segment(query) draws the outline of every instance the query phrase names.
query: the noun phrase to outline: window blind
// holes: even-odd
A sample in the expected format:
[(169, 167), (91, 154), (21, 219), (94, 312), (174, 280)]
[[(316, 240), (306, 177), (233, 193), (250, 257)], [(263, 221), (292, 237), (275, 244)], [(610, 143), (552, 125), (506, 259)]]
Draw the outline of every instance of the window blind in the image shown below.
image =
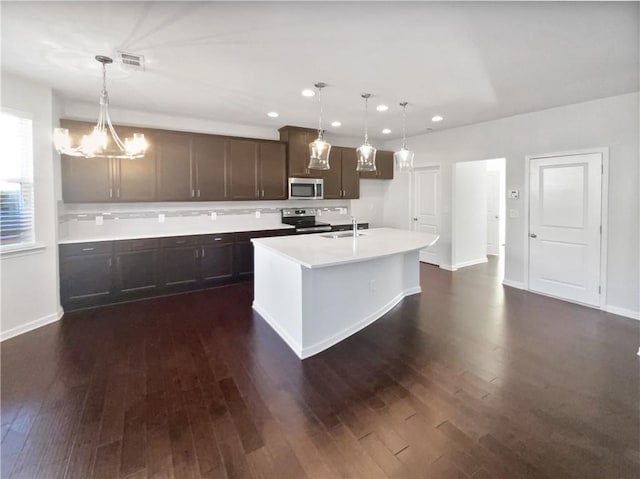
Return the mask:
[(34, 244), (35, 240), (34, 225), (33, 153), (33, 129), (32, 120), (27, 113), (4, 110), (0, 111), (0, 145), (2, 145), (0, 161), (0, 249), (7, 249)]

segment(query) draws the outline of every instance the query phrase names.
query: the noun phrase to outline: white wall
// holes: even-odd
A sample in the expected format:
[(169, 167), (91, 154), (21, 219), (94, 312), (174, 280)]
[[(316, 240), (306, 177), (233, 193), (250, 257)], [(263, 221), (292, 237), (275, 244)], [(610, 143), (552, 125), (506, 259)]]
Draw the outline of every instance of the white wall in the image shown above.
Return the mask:
[[(639, 93), (633, 93), (521, 115), (413, 137), (407, 143), (416, 153), (415, 159), (416, 167), (435, 162), (442, 163), (443, 223), (441, 238), (444, 264), (451, 260), (451, 237), (452, 165), (459, 162), (502, 157), (506, 158), (506, 187), (518, 189), (524, 194), (525, 174), (525, 156), (592, 148), (608, 147), (610, 152), (609, 197), (608, 275), (607, 302), (610, 308), (631, 315), (638, 315), (640, 286), (639, 279), (640, 249), (638, 205), (639, 201)], [(524, 245), (527, 228), (523, 218), (527, 200), (521, 196), (520, 200), (507, 200), (507, 211), (517, 209), (520, 218), (507, 218), (506, 231), (506, 260), (505, 281), (515, 285), (524, 284)], [(386, 191), (384, 221), (391, 226), (408, 227), (410, 205), (408, 175), (397, 174)], [(394, 149), (399, 146), (398, 142), (388, 142), (386, 149)]]
[(454, 237), (452, 264), (455, 268), (481, 263), (487, 261), (487, 217), (486, 208), (487, 202), (486, 161), (456, 163), (454, 190), (454, 223), (453, 227)]
[(56, 207), (54, 187), (54, 174), (53, 151), (51, 138), (53, 121), (53, 97), (51, 89), (5, 72), (1, 72), (1, 106), (33, 114), (35, 217), (36, 243), (44, 248), (25, 254), (4, 254), (0, 260), (1, 294), (1, 309), (0, 336), (5, 339), (59, 318), (59, 307), (56, 231)]

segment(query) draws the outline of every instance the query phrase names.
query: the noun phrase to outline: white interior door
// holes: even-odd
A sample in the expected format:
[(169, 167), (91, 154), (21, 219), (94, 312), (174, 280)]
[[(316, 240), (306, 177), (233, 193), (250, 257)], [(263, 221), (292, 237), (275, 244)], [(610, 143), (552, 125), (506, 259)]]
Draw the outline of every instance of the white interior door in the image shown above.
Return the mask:
[(500, 244), (500, 197), (501, 193), (500, 188), (500, 171), (488, 171), (487, 174), (487, 255), (499, 255)]
[(600, 152), (576, 155), (531, 159), (530, 164), (530, 213), (529, 236), (529, 289), (539, 292), (599, 307), (600, 291), (602, 172), (602, 157)]
[[(440, 167), (433, 167), (421, 168), (414, 170), (413, 177), (414, 184), (413, 227), (414, 231), (439, 234), (440, 229), (439, 225), (440, 213)], [(435, 245), (420, 251), (420, 261), (436, 265), (440, 264), (436, 245)]]

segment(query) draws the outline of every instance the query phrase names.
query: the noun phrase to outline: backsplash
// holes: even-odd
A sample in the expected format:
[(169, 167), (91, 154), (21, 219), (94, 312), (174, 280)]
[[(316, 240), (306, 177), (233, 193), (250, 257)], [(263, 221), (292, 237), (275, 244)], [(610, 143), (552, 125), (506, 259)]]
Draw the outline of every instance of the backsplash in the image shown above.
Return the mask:
[(58, 232), (60, 242), (89, 241), (143, 237), (217, 233), (233, 231), (271, 229), (282, 226), (280, 212), (281, 208), (317, 208), (319, 212), (318, 221), (333, 223), (350, 221), (350, 201), (340, 200), (302, 201), (221, 202), (175, 203), (69, 204), (58, 202), (59, 219)]

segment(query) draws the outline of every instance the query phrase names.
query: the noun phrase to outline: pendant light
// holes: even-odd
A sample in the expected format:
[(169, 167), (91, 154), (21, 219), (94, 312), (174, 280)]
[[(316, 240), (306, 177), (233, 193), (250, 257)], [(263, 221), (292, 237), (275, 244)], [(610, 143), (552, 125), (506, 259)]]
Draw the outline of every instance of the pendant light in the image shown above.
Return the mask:
[[(57, 151), (62, 154), (78, 157), (93, 158), (107, 158), (138, 159), (143, 157), (148, 146), (143, 134), (135, 132), (132, 137), (122, 141), (117, 134), (111, 122), (109, 111), (109, 98), (106, 86), (106, 66), (114, 61), (108, 57), (99, 55), (94, 58), (102, 65), (102, 88), (98, 121), (92, 132), (88, 135), (84, 135), (78, 147), (72, 147), (68, 128), (54, 128), (54, 144)], [(113, 147), (109, 148), (109, 133), (112, 139)]]
[(318, 138), (309, 144), (309, 149), (310, 159), (308, 169), (328, 170), (330, 169), (329, 160), (331, 145), (323, 139), (324, 132), (322, 128), (322, 104), (321, 93), (326, 84), (322, 82), (318, 82), (313, 85), (318, 91), (319, 113)]
[(356, 149), (357, 155), (357, 171), (376, 171), (375, 157), (377, 150), (368, 143), (368, 127), (367, 123), (368, 107), (368, 99), (372, 96), (368, 93), (364, 93), (360, 96), (365, 99), (365, 132), (364, 143)]
[(402, 129), (403, 137), (402, 148), (394, 153), (394, 159), (396, 164), (401, 171), (410, 171), (413, 167), (414, 153), (406, 147), (406, 107), (408, 104), (407, 102), (403, 102), (399, 104), (403, 109), (403, 113), (402, 120), (403, 124)]

